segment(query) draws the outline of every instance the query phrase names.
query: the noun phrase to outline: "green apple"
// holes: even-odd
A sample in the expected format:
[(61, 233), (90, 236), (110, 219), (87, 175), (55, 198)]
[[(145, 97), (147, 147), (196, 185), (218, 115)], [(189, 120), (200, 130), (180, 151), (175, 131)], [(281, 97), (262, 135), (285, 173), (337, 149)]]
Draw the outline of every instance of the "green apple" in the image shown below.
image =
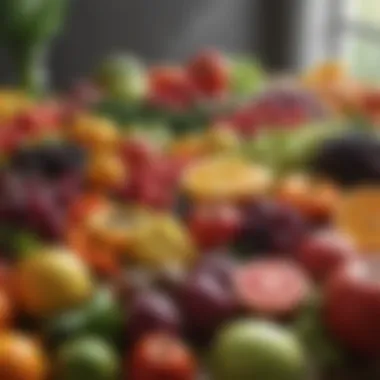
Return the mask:
[(57, 366), (58, 370), (57, 377), (60, 380), (81, 380), (85, 379), (98, 380), (114, 380), (118, 378), (119, 372), (119, 359), (113, 348), (104, 341), (98, 338), (92, 337), (82, 337), (65, 343), (58, 351)]
[(270, 322), (250, 319), (248, 320), (236, 321), (222, 329), (216, 338), (211, 354), (211, 368), (213, 380), (304, 380), (306, 376), (307, 364), (305, 355), (302, 346), (293, 334), (285, 328)]
[(108, 57), (95, 72), (95, 81), (99, 84), (101, 88), (105, 90), (107, 95), (115, 99), (128, 102), (140, 101), (145, 96), (147, 89), (147, 78), (144, 66), (142, 64), (137, 58), (128, 55), (120, 54)]

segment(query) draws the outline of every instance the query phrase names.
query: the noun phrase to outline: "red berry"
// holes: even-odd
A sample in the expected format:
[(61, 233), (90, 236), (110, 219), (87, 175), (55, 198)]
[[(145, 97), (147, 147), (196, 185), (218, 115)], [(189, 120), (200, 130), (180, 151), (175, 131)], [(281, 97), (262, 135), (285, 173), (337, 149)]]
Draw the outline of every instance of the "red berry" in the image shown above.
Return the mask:
[(299, 261), (312, 276), (318, 281), (326, 281), (331, 275), (334, 272), (349, 260), (355, 257), (355, 250), (353, 244), (346, 238), (333, 232), (329, 231), (325, 232), (314, 234), (306, 238), (300, 247), (297, 256)]
[(241, 212), (236, 208), (229, 205), (202, 205), (195, 209), (190, 216), (188, 223), (190, 231), (198, 246), (204, 249), (209, 249), (221, 246), (228, 243), (233, 239), (239, 228), (241, 223)]

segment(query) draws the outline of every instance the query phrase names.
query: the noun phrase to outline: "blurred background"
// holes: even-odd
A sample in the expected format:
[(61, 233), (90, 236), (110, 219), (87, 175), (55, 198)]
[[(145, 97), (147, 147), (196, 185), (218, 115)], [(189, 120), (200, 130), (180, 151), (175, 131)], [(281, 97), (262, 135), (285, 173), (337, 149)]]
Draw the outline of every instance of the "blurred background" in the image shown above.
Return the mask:
[[(257, 56), (268, 69), (278, 71), (295, 71), (327, 58), (342, 57), (348, 62), (354, 72), (362, 78), (372, 80), (380, 78), (380, 47), (380, 0), (190, 0), (71, 0), (69, 12), (63, 32), (56, 40), (51, 59), (54, 85), (65, 87), (88, 72), (105, 56), (116, 51), (129, 51), (142, 57), (148, 62), (153, 62), (184, 59), (204, 47), (215, 47), (228, 52), (250, 53)], [(9, 57), (4, 48), (0, 53), (0, 81), (10, 83), (15, 79)]]

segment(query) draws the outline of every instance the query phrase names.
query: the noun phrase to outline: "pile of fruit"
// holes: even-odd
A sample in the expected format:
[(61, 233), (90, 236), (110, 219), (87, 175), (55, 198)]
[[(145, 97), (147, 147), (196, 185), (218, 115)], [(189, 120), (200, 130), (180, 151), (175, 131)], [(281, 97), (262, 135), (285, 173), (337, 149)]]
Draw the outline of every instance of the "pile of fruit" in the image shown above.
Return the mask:
[(203, 52), (182, 65), (145, 68), (138, 59), (125, 56), (110, 57), (88, 78), (67, 93), (38, 99), (14, 90), (0, 91), (0, 380), (200, 380), (273, 380), (378, 379), (380, 375), (380, 260), (380, 136), (376, 130), (380, 106), (380, 91), (356, 82), (337, 64), (327, 63), (299, 77), (283, 80), (271, 79), (258, 64), (246, 58), (228, 57), (214, 51)]

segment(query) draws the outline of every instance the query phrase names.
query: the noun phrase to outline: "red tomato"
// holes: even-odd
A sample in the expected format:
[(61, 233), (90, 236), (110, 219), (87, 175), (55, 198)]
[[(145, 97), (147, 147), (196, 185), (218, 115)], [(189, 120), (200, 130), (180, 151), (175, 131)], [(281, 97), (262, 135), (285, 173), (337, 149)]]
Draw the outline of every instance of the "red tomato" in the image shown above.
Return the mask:
[(183, 342), (180, 341), (176, 338), (163, 334), (158, 333), (145, 337), (138, 343), (133, 352), (132, 356), (130, 377), (126, 377), (131, 380), (196, 380), (197, 374), (195, 359)]
[(150, 101), (153, 105), (159, 106), (176, 110), (181, 110), (188, 107), (196, 100), (197, 94), (196, 89), (187, 74), (186, 71), (179, 67), (158, 67), (151, 70), (149, 79), (150, 85), (149, 97)]
[(187, 69), (191, 79), (197, 88), (204, 96), (211, 97), (218, 97), (225, 94), (228, 88), (229, 80), (229, 68), (226, 60), (218, 51), (208, 50), (196, 56), (189, 64)]
[(222, 205), (219, 204), (215, 205), (203, 205), (196, 207), (190, 216), (188, 223), (190, 232), (198, 246), (203, 249), (209, 249), (218, 247), (228, 243), (233, 239), (241, 223), (242, 218), (240, 210), (233, 206), (224, 204)]

